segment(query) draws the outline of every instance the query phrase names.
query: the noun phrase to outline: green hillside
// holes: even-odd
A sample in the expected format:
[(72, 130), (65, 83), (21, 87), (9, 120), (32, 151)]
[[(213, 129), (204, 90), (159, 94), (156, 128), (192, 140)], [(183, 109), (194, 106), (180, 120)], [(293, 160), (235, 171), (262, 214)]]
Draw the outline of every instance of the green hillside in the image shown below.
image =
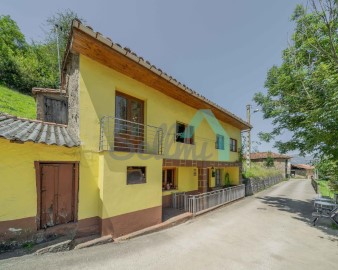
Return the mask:
[(0, 114), (2, 112), (17, 116), (32, 119), (36, 119), (36, 106), (34, 98), (32, 96), (26, 95), (1, 85), (0, 86)]

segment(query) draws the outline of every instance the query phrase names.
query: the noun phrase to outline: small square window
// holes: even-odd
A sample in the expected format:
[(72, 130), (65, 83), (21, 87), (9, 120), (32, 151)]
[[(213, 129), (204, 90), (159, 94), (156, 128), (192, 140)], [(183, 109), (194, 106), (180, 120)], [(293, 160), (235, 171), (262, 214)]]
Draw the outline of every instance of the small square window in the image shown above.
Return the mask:
[(194, 144), (194, 127), (189, 125), (177, 122), (176, 125), (176, 142), (179, 142), (189, 144)]
[(139, 184), (146, 183), (146, 167), (136, 167), (132, 166), (134, 167), (127, 167), (127, 184)]
[(237, 152), (237, 140), (232, 138), (230, 138), (230, 151), (233, 152)]
[(223, 150), (224, 150), (224, 136), (222, 135), (217, 134), (216, 137), (216, 149)]

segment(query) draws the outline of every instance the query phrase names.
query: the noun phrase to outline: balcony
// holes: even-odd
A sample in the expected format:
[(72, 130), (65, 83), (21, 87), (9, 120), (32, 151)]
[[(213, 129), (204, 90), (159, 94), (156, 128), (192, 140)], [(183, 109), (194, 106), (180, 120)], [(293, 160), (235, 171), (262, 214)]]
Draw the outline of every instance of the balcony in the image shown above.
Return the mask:
[(163, 149), (163, 132), (162, 128), (157, 127), (134, 122), (109, 116), (103, 116), (100, 122), (100, 151), (112, 151), (131, 152), (151, 154), (158, 155), (162, 155)]

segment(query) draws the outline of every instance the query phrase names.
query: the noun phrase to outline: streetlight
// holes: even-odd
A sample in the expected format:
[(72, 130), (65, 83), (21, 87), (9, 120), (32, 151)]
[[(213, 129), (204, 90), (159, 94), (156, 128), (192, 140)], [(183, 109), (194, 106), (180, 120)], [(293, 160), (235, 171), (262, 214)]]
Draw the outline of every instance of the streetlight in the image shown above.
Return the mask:
[[(250, 156), (251, 150), (251, 128), (249, 128), (247, 132), (248, 132), (247, 138), (248, 142), (247, 143), (246, 160), (247, 167), (250, 168), (251, 164)], [(252, 105), (248, 104), (247, 106), (246, 104), (247, 120), (247, 121), (250, 126), (251, 122), (251, 111)], [(254, 109), (253, 112), (254, 113), (258, 112), (260, 110), (258, 109)]]

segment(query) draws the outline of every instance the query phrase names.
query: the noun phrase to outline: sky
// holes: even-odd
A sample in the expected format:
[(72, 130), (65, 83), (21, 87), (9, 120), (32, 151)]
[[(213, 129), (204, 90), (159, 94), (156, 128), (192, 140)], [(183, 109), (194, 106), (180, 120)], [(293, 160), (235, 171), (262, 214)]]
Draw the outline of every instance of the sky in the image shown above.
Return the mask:
[[(56, 13), (68, 9), (75, 11), (86, 23), (105, 36), (110, 37), (113, 41), (130, 48), (139, 55), (192, 89), (242, 118), (246, 121), (246, 105), (251, 104), (253, 110), (257, 108), (252, 99), (256, 92), (266, 92), (264, 85), (267, 72), (272, 66), (281, 64), (281, 51), (286, 48), (294, 29), (294, 23), (290, 21), (291, 15), (298, 2), (303, 4), (306, 0), (211, 0), (207, 1), (197, 0), (177, 0), (163, 1), (159, 0), (89, 1), (78, 1), (64, 0), (52, 1), (32, 0), (28, 1), (10, 0), (0, 0), (0, 15), (9, 15), (15, 20), (28, 41), (43, 39), (46, 19)], [(253, 150), (278, 152), (271, 144), (264, 143), (258, 144), (257, 132), (270, 131), (272, 127), (269, 120), (263, 120), (262, 113), (258, 112), (251, 115)], [(288, 139), (291, 134), (285, 134), (283, 138)]]

